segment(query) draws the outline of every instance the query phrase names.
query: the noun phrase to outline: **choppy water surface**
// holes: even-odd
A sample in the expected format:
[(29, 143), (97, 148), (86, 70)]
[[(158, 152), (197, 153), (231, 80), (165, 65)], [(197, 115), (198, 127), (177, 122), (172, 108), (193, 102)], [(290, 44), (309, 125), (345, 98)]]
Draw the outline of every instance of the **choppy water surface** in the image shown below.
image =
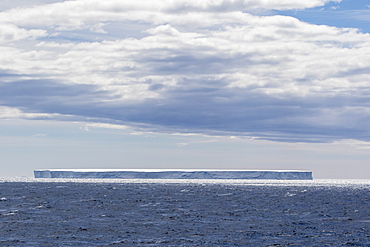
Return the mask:
[(0, 246), (370, 246), (370, 180), (320, 180), (308, 181), (224, 180), (89, 180), (1, 179), (0, 184)]

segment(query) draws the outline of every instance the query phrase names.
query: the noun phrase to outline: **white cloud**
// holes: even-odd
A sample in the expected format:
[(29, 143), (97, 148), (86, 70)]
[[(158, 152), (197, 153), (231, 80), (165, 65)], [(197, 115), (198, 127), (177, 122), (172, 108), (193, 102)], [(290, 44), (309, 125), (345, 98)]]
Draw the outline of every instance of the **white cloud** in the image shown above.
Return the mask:
[(47, 134), (43, 134), (39, 133), (41, 134), (37, 134), (30, 136), (36, 138), (40, 137), (44, 137), (48, 135)]
[(370, 142), (362, 141), (351, 139), (347, 139), (343, 140), (335, 141), (334, 144), (339, 145), (349, 146), (356, 149), (370, 149)]
[(85, 125), (85, 127), (90, 128), (90, 127), (93, 128), (98, 128), (115, 129), (119, 129), (121, 130), (129, 128), (128, 126), (118, 125), (114, 124), (102, 123), (89, 123)]
[(165, 1), (161, 0), (143, 1), (126, 1), (112, 0), (108, 1), (88, 0), (75, 0), (20, 9), (12, 9), (5, 12), (0, 15), (0, 22), (7, 22), (22, 26), (54, 27), (58, 30), (71, 30), (87, 28), (89, 26), (94, 26), (98, 23), (110, 21), (137, 20), (147, 21), (157, 24), (164, 24), (170, 19), (174, 19), (178, 17), (185, 16), (190, 12), (196, 13), (203, 12), (231, 12), (246, 11), (257, 8), (268, 9), (301, 9), (324, 5), (329, 0), (311, 0), (301, 1), (285, 0), (287, 1), (275, 0), (256, 1), (254, 0), (203, 0), (205, 1), (187, 0), (169, 0)]
[(15, 119), (23, 118), (24, 119), (53, 119), (58, 118), (59, 114), (36, 113), (29, 113), (23, 112), (17, 108), (0, 106), (0, 119), (4, 120)]
[(0, 43), (18, 41), (18, 40), (27, 39), (34, 39), (46, 36), (46, 32), (45, 30), (37, 29), (32, 29), (28, 30), (23, 28), (20, 28), (12, 24), (6, 23), (0, 23)]

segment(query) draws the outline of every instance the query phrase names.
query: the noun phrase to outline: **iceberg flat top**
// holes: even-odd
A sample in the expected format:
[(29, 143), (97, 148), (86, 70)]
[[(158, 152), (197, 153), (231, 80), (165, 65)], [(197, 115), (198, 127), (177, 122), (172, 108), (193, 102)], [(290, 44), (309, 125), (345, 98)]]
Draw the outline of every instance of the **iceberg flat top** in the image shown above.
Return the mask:
[(181, 172), (199, 172), (203, 171), (210, 172), (214, 171), (221, 172), (249, 172), (247, 171), (254, 172), (312, 172), (308, 170), (271, 170), (243, 169), (38, 169), (34, 171), (62, 171), (83, 172), (113, 172), (117, 171), (118, 172), (123, 171), (123, 172), (127, 171), (138, 172), (168, 172), (172, 171)]
[(312, 180), (312, 171), (284, 170), (223, 170), (201, 169), (46, 169), (44, 170), (35, 170), (34, 172), (35, 178), (110, 178), (133, 179), (270, 179), (293, 180)]

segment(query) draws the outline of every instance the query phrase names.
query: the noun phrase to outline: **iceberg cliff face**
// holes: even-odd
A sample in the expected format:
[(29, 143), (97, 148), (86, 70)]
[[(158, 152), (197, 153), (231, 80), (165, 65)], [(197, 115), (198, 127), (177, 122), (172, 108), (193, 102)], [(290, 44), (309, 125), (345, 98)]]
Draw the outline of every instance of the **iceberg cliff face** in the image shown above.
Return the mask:
[(82, 169), (46, 169), (44, 170), (35, 170), (34, 173), (35, 178), (98, 178), (127, 179), (267, 179), (290, 180), (311, 180), (313, 179), (311, 171), (286, 170), (189, 170), (165, 169), (161, 170), (155, 169)]

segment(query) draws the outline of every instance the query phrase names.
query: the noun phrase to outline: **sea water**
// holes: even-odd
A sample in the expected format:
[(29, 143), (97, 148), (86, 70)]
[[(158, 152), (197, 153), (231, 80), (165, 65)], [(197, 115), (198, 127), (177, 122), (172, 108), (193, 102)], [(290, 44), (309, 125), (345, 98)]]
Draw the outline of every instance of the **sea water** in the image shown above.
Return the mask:
[(370, 180), (328, 180), (298, 181), (256, 180), (149, 180), (103, 179), (99, 180), (69, 179), (1, 179), (0, 184), (0, 246), (370, 246)]

